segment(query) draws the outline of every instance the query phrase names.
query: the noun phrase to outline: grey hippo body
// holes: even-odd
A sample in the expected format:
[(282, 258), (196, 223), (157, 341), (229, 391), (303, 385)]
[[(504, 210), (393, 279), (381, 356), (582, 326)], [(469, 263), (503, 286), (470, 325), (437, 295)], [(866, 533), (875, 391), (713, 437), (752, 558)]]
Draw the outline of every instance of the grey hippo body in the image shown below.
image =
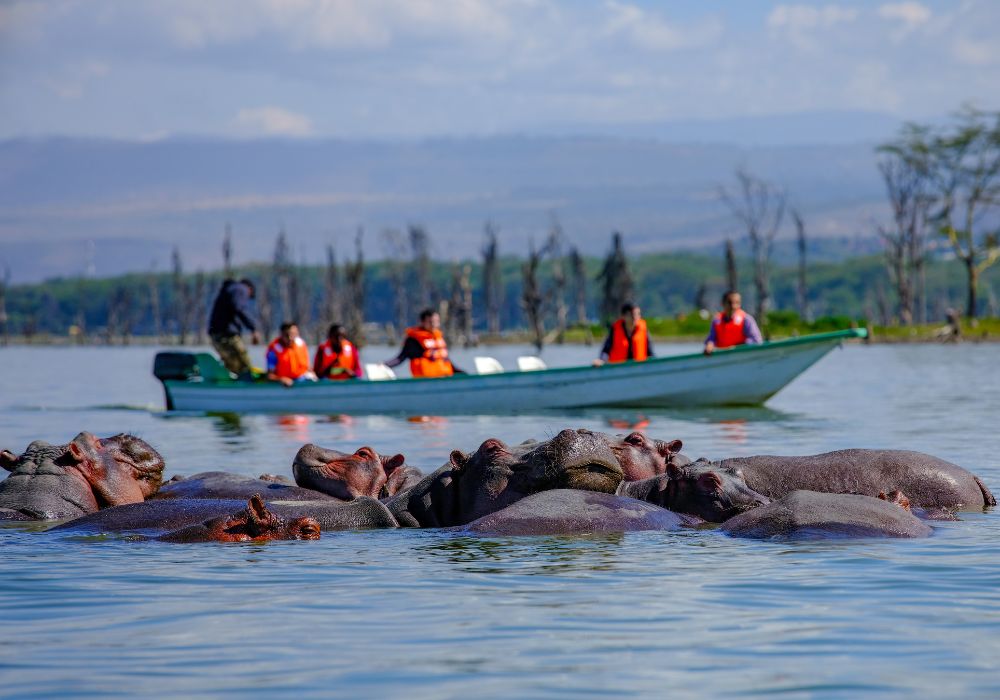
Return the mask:
[(748, 486), (773, 499), (798, 489), (832, 493), (851, 493), (874, 497), (896, 490), (904, 492), (914, 506), (925, 509), (977, 510), (996, 505), (996, 499), (978, 477), (963, 468), (934, 456), (914, 451), (896, 450), (848, 449), (809, 456), (760, 456), (726, 459), (716, 463), (721, 468), (743, 476)]
[(720, 530), (732, 536), (757, 539), (813, 539), (867, 537), (915, 538), (929, 536), (932, 532), (930, 527), (907, 510), (894, 502), (863, 495), (822, 493), (811, 491), (796, 490), (769, 504), (731, 518), (721, 525)]
[(480, 518), (458, 529), (466, 533), (489, 536), (556, 535), (657, 530), (668, 531), (694, 526), (703, 522), (698, 518), (673, 512), (644, 501), (600, 492), (562, 489), (555, 489), (531, 495), (503, 509)]
[[(247, 499), (180, 499), (155, 500), (112, 508), (78, 518), (59, 525), (50, 531), (57, 532), (94, 534), (102, 533), (135, 532), (150, 535), (157, 535), (199, 524), (212, 519), (229, 516), (247, 508)], [(288, 521), (300, 518), (313, 518), (324, 531), (389, 528), (397, 527), (396, 521), (383, 503), (367, 497), (362, 497), (347, 503), (342, 503), (332, 499), (315, 501), (266, 501), (267, 510)]]
[(149, 445), (137, 437), (122, 434), (102, 439), (83, 431), (67, 444), (53, 445), (43, 441), (32, 442), (20, 456), (6, 450), (0, 452), (0, 466), (12, 473), (0, 483), (0, 520), (43, 520), (76, 517), (116, 505), (141, 502), (155, 493), (160, 486), (164, 465), (162, 457)]
[(301, 487), (270, 478), (266, 479), (249, 477), (222, 471), (201, 472), (188, 477), (175, 477), (165, 483), (152, 500), (183, 499), (238, 499), (246, 501), (256, 494), (260, 494), (266, 501), (310, 501), (331, 500), (339, 503), (340, 500), (316, 490)]

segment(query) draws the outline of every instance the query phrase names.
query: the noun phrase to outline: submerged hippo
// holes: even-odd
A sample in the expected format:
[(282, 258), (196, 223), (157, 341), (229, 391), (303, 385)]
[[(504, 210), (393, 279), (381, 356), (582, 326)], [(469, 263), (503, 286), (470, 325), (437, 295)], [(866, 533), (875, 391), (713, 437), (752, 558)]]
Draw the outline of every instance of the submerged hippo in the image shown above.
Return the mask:
[(665, 473), (668, 465), (681, 466), (690, 464), (692, 460), (680, 453), (683, 443), (679, 440), (661, 440), (649, 437), (637, 430), (626, 435), (615, 435), (601, 434), (614, 452), (623, 471), (625, 481), (635, 481), (650, 478)]
[(823, 493), (803, 490), (796, 490), (769, 504), (734, 517), (722, 524), (720, 530), (732, 536), (760, 539), (809, 539), (847, 537), (886, 537), (909, 538), (930, 536), (932, 529), (905, 508), (906, 498), (894, 495), (890, 501), (883, 493), (881, 498), (860, 495)]
[(287, 521), (269, 510), (260, 495), (255, 495), (248, 500), (246, 509), (234, 514), (211, 519), (199, 524), (186, 527), (155, 538), (161, 541), (185, 543), (196, 542), (261, 542), (271, 540), (315, 540), (320, 538), (321, 527), (319, 522), (309, 517), (300, 517)]
[(742, 475), (750, 487), (772, 498), (779, 498), (794, 490), (807, 490), (831, 493), (851, 493), (876, 497), (879, 493), (897, 490), (904, 492), (914, 506), (925, 509), (981, 510), (985, 506), (996, 506), (996, 499), (979, 478), (957, 465), (924, 453), (898, 450), (847, 449), (810, 456), (759, 456), (721, 460), (717, 465), (731, 473)]
[(672, 530), (695, 526), (703, 521), (697, 518), (673, 512), (646, 502), (606, 493), (564, 489), (554, 489), (528, 496), (505, 508), (475, 520), (461, 528), (462, 532), (489, 536), (550, 535), (659, 530)]
[(718, 468), (706, 461), (698, 461), (682, 466), (668, 464), (663, 474), (640, 481), (623, 482), (617, 489), (616, 494), (649, 502), (675, 512), (691, 514), (709, 522), (722, 522), (739, 513), (768, 503), (769, 499), (748, 486), (741, 476)]
[[(155, 500), (112, 508), (78, 518), (53, 528), (53, 532), (94, 534), (120, 532), (134, 532), (154, 536), (202, 523), (207, 520), (228, 517), (246, 507), (247, 501), (234, 499), (179, 499)], [(395, 528), (397, 523), (386, 506), (377, 500), (365, 496), (346, 503), (332, 499), (317, 501), (267, 501), (268, 511), (287, 520), (306, 517), (314, 519), (324, 531), (364, 529)]]
[(37, 520), (77, 517), (112, 506), (140, 502), (156, 493), (161, 483), (164, 464), (162, 457), (149, 445), (139, 438), (126, 434), (100, 439), (88, 432), (81, 432), (69, 444), (53, 445), (43, 441), (33, 441), (19, 457), (6, 450), (0, 452), (0, 466), (12, 473), (0, 485), (0, 519)]
[(402, 527), (447, 527), (465, 524), (506, 507), (526, 496), (550, 489), (567, 488), (613, 493), (622, 481), (623, 473), (618, 461), (603, 437), (591, 431), (566, 429), (551, 439), (541, 442), (529, 441), (513, 447), (493, 438), (484, 441), (474, 453), (452, 452), (448, 463), (410, 488), (385, 501)]
[[(365, 446), (350, 454), (308, 443), (300, 449), (293, 460), (293, 475), (298, 486), (318, 491), (343, 500), (349, 500), (363, 496), (375, 498), (386, 495), (385, 490), (388, 474), (404, 466), (405, 458), (400, 454), (385, 457), (369, 447)], [(397, 477), (396, 486), (400, 483)]]
[(221, 471), (201, 472), (188, 477), (174, 477), (163, 485), (155, 496), (154, 500), (183, 498), (194, 499), (248, 499), (259, 493), (267, 500), (298, 501), (338, 500), (319, 491), (299, 487), (271, 475), (263, 475), (270, 478), (254, 478)]

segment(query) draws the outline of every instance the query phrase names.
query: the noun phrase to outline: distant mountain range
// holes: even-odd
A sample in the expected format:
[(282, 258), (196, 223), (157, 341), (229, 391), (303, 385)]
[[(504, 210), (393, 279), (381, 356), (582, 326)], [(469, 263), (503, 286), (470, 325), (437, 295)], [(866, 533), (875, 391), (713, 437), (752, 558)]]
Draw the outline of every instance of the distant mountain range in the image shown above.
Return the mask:
[[(329, 140), (233, 140), (181, 138), (144, 143), (61, 138), (0, 141), (0, 265), (10, 266), (13, 284), (57, 276), (104, 275), (169, 267), (171, 250), (178, 245), (188, 269), (220, 267), (224, 224), (233, 225), (236, 262), (269, 259), (279, 229), (286, 230), (296, 259), (319, 263), (329, 242), (342, 258), (353, 253), (355, 229), (365, 227), (364, 253), (371, 258), (384, 255), (383, 229), (420, 223), (431, 235), (433, 256), (446, 260), (478, 256), (486, 219), (499, 226), (501, 254), (523, 254), (530, 242), (541, 243), (555, 215), (572, 243), (588, 254), (600, 254), (608, 248), (611, 230), (622, 230), (630, 254), (679, 248), (703, 249), (742, 232), (719, 198), (719, 186), (732, 186), (734, 169), (741, 166), (787, 188), (792, 202), (803, 212), (812, 238), (871, 239), (874, 218), (886, 216), (883, 190), (875, 165), (874, 145), (894, 132), (888, 117), (817, 115), (808, 129), (792, 118), (743, 122), (743, 132), (726, 122), (629, 126), (612, 135), (546, 135), (404, 141), (356, 142)], [(761, 145), (736, 146), (725, 140)], [(774, 141), (784, 127), (784, 143)], [(853, 123), (858, 139), (849, 140)], [(790, 224), (781, 236), (792, 237)]]

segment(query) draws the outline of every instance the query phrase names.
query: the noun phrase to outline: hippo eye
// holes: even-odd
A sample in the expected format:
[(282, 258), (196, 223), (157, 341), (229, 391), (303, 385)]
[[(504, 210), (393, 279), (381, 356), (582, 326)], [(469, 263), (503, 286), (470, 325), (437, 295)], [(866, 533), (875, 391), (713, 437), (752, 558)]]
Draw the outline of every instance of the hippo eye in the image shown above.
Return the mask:
[(484, 452), (495, 453), (505, 451), (505, 447), (503, 443), (495, 439), (491, 439), (484, 442), (481, 447)]
[(359, 449), (355, 454), (360, 457), (367, 460), (374, 458), (374, 453), (371, 448), (366, 446)]

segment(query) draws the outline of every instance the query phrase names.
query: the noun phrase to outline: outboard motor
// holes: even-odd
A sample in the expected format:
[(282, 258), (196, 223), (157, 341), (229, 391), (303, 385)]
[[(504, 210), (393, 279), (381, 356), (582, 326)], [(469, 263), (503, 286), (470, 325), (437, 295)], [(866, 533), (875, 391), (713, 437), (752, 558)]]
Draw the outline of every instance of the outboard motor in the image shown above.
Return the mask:
[(187, 380), (200, 375), (199, 365), (196, 357), (193, 353), (179, 352), (160, 352), (155, 355), (153, 371), (155, 377), (161, 380)]

